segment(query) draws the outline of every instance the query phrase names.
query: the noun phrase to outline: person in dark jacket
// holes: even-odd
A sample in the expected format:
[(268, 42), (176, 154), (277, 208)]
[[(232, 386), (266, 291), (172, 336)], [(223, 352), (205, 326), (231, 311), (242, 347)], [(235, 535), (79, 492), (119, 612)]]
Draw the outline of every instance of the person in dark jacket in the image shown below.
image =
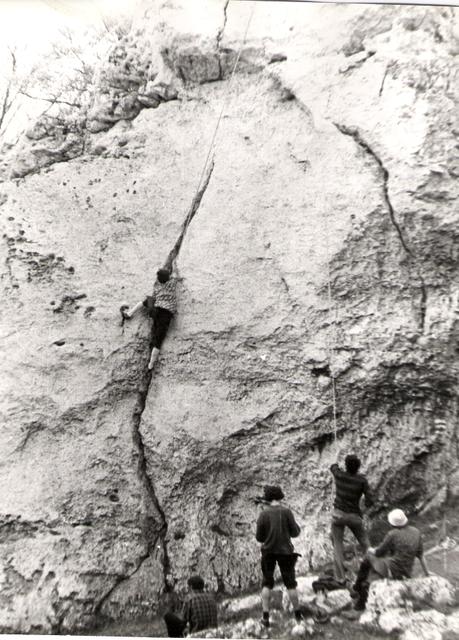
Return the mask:
[(217, 606), (215, 598), (211, 593), (204, 592), (204, 581), (201, 576), (195, 575), (188, 578), (188, 585), (191, 591), (186, 597), (183, 604), (181, 615), (177, 615), (173, 610), (166, 613), (164, 617), (168, 632), (168, 637), (182, 637), (186, 629), (190, 634), (204, 629), (217, 626)]
[(362, 553), (366, 552), (369, 546), (369, 541), (364, 525), (360, 504), (361, 497), (365, 495), (365, 504), (368, 508), (374, 503), (366, 477), (358, 473), (361, 464), (358, 457), (352, 454), (345, 457), (345, 470), (340, 469), (339, 464), (333, 464), (330, 469), (334, 477), (336, 490), (334, 504), (334, 509), (332, 517), (331, 534), (334, 552), (334, 566), (335, 578), (338, 582), (345, 583), (344, 547), (343, 542), (345, 527), (349, 528), (359, 543)]
[(160, 348), (168, 330), (170, 322), (177, 310), (176, 288), (177, 278), (172, 276), (171, 272), (167, 269), (159, 269), (157, 273), (157, 277), (154, 284), (152, 296), (148, 296), (145, 300), (139, 302), (131, 309), (121, 308), (122, 314), (125, 319), (129, 319), (143, 307), (146, 308), (149, 314), (153, 319), (153, 347), (148, 367), (152, 370), (159, 355)]
[(261, 621), (266, 628), (270, 626), (269, 620), (271, 593), (274, 586), (274, 572), (277, 563), (283, 582), (288, 591), (289, 596), (294, 609), (296, 619), (302, 619), (303, 615), (299, 605), (299, 601), (296, 586), (295, 564), (299, 555), (295, 553), (291, 538), (299, 537), (300, 529), (290, 509), (282, 504), (284, 497), (281, 487), (276, 486), (265, 486), (263, 500), (267, 505), (259, 515), (256, 528), (256, 540), (261, 543), (261, 568), (263, 577), (261, 595), (262, 599), (263, 617)]
[(411, 577), (415, 558), (418, 558), (425, 575), (429, 575), (423, 554), (423, 545), (422, 536), (419, 530), (408, 523), (408, 519), (402, 509), (394, 509), (388, 515), (388, 520), (392, 528), (387, 534), (381, 544), (375, 549), (369, 549), (366, 557), (361, 564), (351, 593), (355, 599), (354, 609), (359, 610), (364, 610), (367, 601), (370, 581), (380, 578), (403, 579)]

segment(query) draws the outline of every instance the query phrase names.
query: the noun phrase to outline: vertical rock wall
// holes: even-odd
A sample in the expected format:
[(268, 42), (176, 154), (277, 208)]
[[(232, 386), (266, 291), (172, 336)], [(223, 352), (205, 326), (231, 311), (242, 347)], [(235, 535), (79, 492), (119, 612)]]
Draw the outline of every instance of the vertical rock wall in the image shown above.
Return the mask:
[[(191, 20), (189, 5), (157, 6), (141, 19), (142, 56), (150, 53), (161, 76), (150, 79), (168, 87), (178, 100), (144, 104), (135, 116), (117, 117), (102, 131), (90, 125), (80, 157), (15, 181), (3, 181), (2, 310), (4, 379), (1, 482), (2, 629), (19, 631), (76, 629), (90, 623), (98, 613), (124, 616), (152, 609), (165, 585), (181, 588), (190, 570), (202, 573), (215, 587), (231, 591), (257, 582), (258, 549), (252, 535), (256, 509), (252, 499), (266, 481), (282, 484), (304, 530), (298, 544), (302, 570), (321, 561), (328, 551), (329, 463), (352, 448), (360, 451), (383, 508), (395, 503), (417, 510), (442, 500), (457, 461), (456, 442), (457, 408), (457, 128), (454, 89), (457, 11), (443, 8), (311, 6), (257, 3), (232, 86), (228, 80), (252, 9), (250, 3), (208, 3), (205, 33), (197, 11)], [(176, 239), (195, 191), (221, 105), (226, 100), (211, 180), (179, 254), (180, 307), (151, 381), (148, 374), (149, 322), (143, 315), (121, 326), (118, 307), (150, 292), (154, 275)], [(336, 383), (337, 432), (333, 423), (332, 376)], [(435, 418), (445, 421), (446, 429), (440, 433)]]

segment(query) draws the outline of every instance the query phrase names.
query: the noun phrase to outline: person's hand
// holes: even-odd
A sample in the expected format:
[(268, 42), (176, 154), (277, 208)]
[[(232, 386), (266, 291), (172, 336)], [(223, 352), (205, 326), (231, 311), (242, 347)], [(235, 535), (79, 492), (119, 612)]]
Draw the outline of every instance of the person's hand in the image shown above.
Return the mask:
[(374, 555), (376, 550), (376, 548), (374, 547), (369, 547), (367, 553)]
[(128, 305), (123, 304), (120, 308), (120, 310), (121, 314), (124, 319), (129, 319), (131, 318), (131, 314), (127, 312), (129, 308)]

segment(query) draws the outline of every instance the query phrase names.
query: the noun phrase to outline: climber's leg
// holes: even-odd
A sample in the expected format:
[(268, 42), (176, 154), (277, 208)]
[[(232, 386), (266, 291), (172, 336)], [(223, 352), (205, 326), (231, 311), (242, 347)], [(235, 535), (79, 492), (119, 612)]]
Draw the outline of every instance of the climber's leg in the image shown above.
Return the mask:
[(160, 307), (155, 307), (152, 315), (153, 319), (153, 327), (152, 331), (153, 347), (148, 367), (151, 370), (154, 366), (158, 358), (160, 348), (165, 337), (173, 314), (169, 311)]
[(343, 516), (342, 512), (335, 510), (332, 517), (331, 534), (334, 556), (334, 572), (336, 580), (344, 583), (345, 579), (344, 548), (343, 544), (344, 530), (346, 523), (345, 518), (341, 517)]
[(153, 336), (153, 346), (159, 350), (161, 347), (163, 341), (166, 336), (173, 314), (168, 310), (160, 307), (156, 307), (154, 315)]
[(362, 517), (357, 514), (349, 514), (348, 519), (347, 525), (352, 532), (354, 536), (357, 540), (359, 544), (361, 552), (364, 554), (366, 553), (369, 547), (369, 542), (368, 535), (365, 528), (364, 522)]

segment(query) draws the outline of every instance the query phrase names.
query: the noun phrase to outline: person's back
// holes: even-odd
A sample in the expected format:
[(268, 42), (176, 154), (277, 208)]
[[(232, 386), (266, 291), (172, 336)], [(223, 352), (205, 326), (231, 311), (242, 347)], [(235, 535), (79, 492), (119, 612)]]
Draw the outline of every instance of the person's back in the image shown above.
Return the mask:
[(264, 495), (261, 499), (262, 504), (268, 504), (258, 516), (256, 530), (256, 540), (261, 543), (262, 596), (263, 617), (261, 623), (266, 627), (271, 626), (269, 621), (271, 593), (274, 586), (274, 573), (277, 564), (280, 571), (283, 582), (286, 588), (297, 620), (302, 619), (302, 613), (300, 609), (298, 596), (295, 566), (299, 554), (295, 553), (291, 538), (297, 537), (300, 533), (300, 529), (290, 509), (279, 502), (284, 499), (284, 493), (279, 486), (265, 485), (264, 490)]
[(411, 577), (414, 562), (416, 557), (421, 557), (423, 552), (423, 546), (421, 533), (417, 528), (411, 525), (407, 525), (402, 528), (391, 530), (386, 536), (382, 543), (375, 551), (375, 555), (378, 557), (389, 555), (389, 567), (393, 578), (406, 578)]
[(186, 599), (184, 605), (184, 618), (189, 624), (190, 632), (194, 632), (208, 628), (217, 626), (217, 606), (215, 598), (212, 594), (204, 592), (199, 592), (193, 591)]
[(262, 553), (287, 554), (292, 554), (294, 550), (291, 538), (299, 536), (300, 530), (294, 519), (293, 515), (290, 509), (280, 504), (271, 504), (264, 509), (258, 518), (256, 536), (257, 541), (262, 543)]
[(359, 473), (350, 473), (349, 471), (340, 469), (338, 465), (334, 464), (330, 469), (335, 479), (335, 494), (334, 507), (346, 513), (355, 513), (361, 516), (360, 503), (362, 495), (366, 496), (367, 507), (371, 501), (369, 494), (369, 488), (367, 478)]
[(154, 305), (157, 307), (168, 310), (170, 313), (175, 314), (177, 310), (177, 304), (176, 291), (177, 283), (176, 278), (170, 277), (167, 281), (161, 282), (158, 278), (154, 283), (152, 300), (154, 300)]
[(362, 552), (366, 552), (369, 545), (368, 537), (366, 532), (360, 507), (360, 499), (364, 494), (366, 506), (371, 506), (373, 501), (370, 493), (370, 489), (366, 477), (358, 473), (361, 464), (359, 459), (354, 453), (345, 457), (345, 470), (341, 469), (338, 464), (331, 465), (330, 470), (334, 477), (335, 485), (335, 496), (331, 527), (331, 532), (334, 554), (334, 565), (335, 579), (344, 584), (346, 577), (346, 569), (344, 557), (344, 533), (346, 527), (350, 529), (359, 543)]

